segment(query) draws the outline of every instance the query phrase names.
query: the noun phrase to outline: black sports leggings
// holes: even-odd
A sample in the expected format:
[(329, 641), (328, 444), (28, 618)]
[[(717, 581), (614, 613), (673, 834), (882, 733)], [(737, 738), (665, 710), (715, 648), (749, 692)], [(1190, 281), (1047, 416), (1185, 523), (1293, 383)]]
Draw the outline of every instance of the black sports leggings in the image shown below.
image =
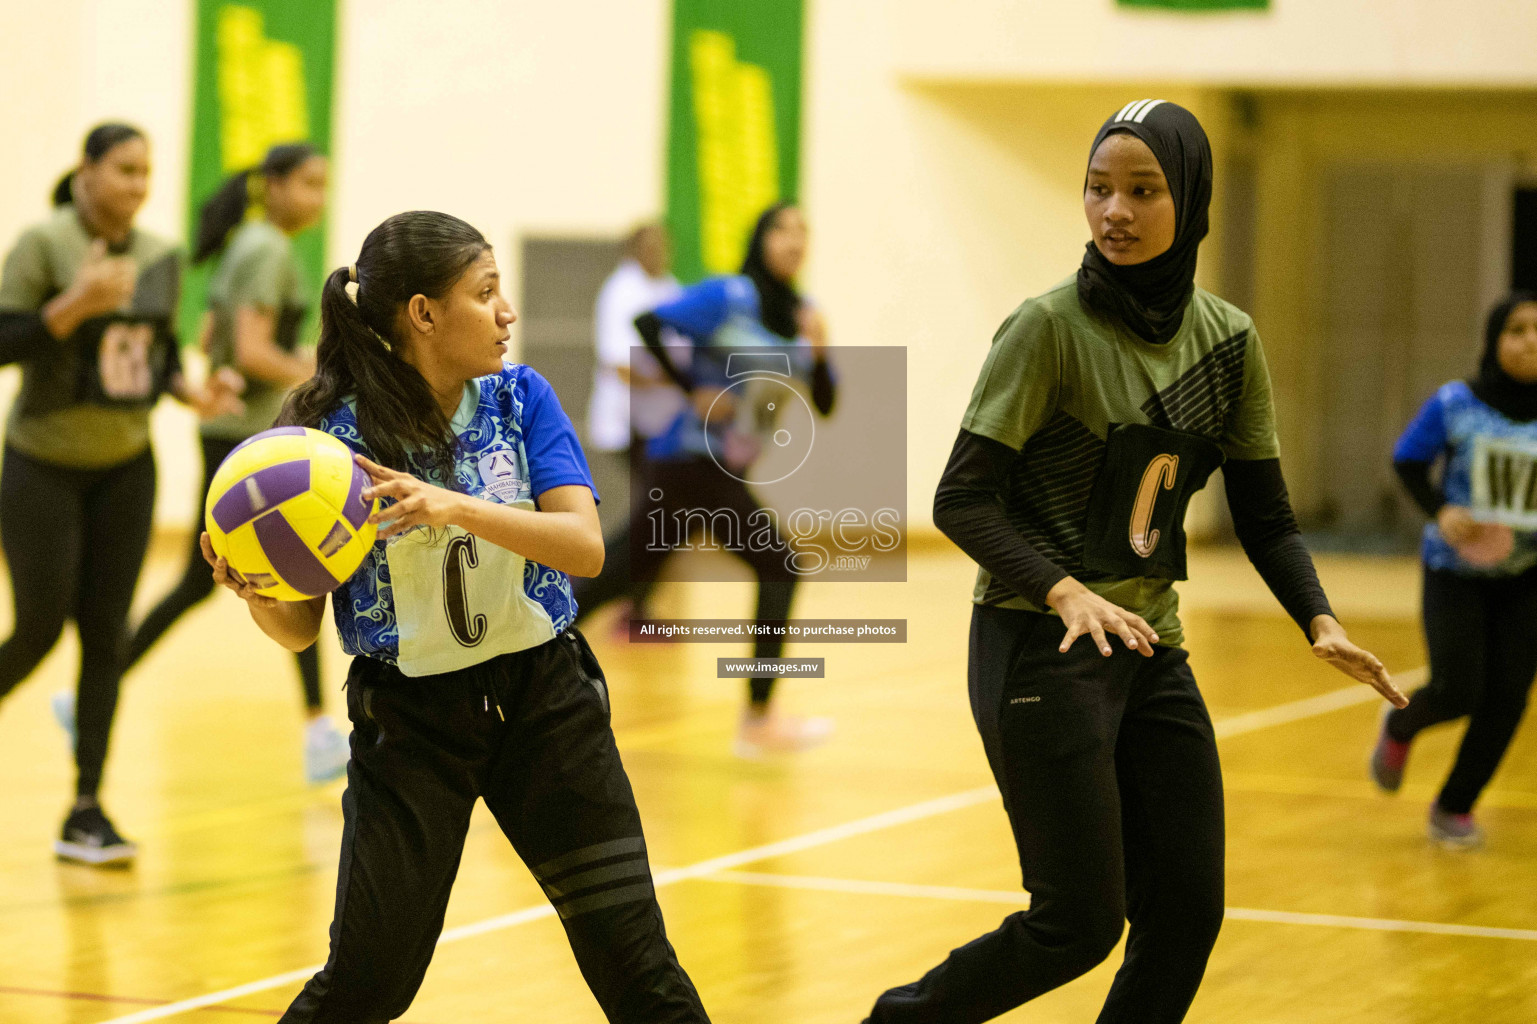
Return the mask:
[[(744, 537), (752, 531), (753, 515), (763, 510), (742, 481), (727, 475), (706, 456), (682, 460), (646, 462), (640, 485), (634, 489), (630, 522), (621, 536), (607, 542), (605, 565), (600, 577), (579, 581), (574, 592), (578, 605), (578, 623), (608, 602), (633, 591), (638, 584), (655, 581), (670, 549), (645, 542), (652, 529), (650, 518), (659, 514), (671, 527), (676, 513), (687, 509), (731, 517)], [(790, 550), (776, 530), (766, 550), (753, 550), (745, 543), (728, 552), (750, 565), (758, 579), (757, 622), (788, 619), (797, 579), (786, 563)], [(750, 701), (760, 707), (768, 703), (775, 681), (774, 677), (749, 679)], [(783, 651), (783, 637), (758, 637), (754, 646), (754, 658), (778, 658)], [(713, 532), (717, 521), (710, 517), (708, 529)]]
[(151, 531), (156, 477), (151, 450), (119, 466), (95, 470), (68, 468), (32, 458), (7, 446), (0, 467), (0, 534), (9, 564), (15, 614), (14, 632), (0, 647), (0, 700), (10, 693), (50, 653), (67, 619), (76, 620), (81, 648), (77, 701), (77, 794), (92, 797), (99, 791), (118, 696), (127, 617)]
[(1424, 728), (1466, 716), (1470, 719), (1452, 769), (1436, 802), (1444, 811), (1468, 814), (1498, 767), (1521, 720), (1537, 668), (1537, 647), (1531, 640), (1537, 621), (1537, 569), (1513, 578), (1477, 578), (1429, 568), (1424, 572), (1423, 621), (1430, 662), (1430, 678), (1426, 686), (1413, 693), (1409, 707), (1391, 712), (1386, 726), (1392, 738), (1407, 742)]
[(921, 979), (880, 995), (868, 1019), (871, 1024), (979, 1024), (1086, 973), (1110, 954), (1129, 920), (1125, 955), (1097, 1024), (1178, 1024), (1196, 994), (1224, 916), (1224, 808), (1214, 731), (1183, 649), (1158, 647), (1151, 658), (1119, 647), (1107, 659), (1084, 637), (1062, 655), (1063, 622), (1055, 616), (983, 606), (974, 608), (970, 640), (969, 685), (973, 714), (1015, 838), (1031, 907), (1004, 919), (997, 929), (958, 948)]
[[(181, 615), (208, 597), (214, 589), (212, 574), (202, 555), (200, 545), (201, 526), (208, 487), (220, 464), (240, 442), (231, 440), (202, 437), (203, 475), (202, 498), (197, 506), (185, 573), (179, 582), (150, 612), (135, 630), (129, 642), (123, 671), (127, 672), (161, 637)], [(322, 706), (317, 644), (296, 655), (307, 709), (315, 710)]]

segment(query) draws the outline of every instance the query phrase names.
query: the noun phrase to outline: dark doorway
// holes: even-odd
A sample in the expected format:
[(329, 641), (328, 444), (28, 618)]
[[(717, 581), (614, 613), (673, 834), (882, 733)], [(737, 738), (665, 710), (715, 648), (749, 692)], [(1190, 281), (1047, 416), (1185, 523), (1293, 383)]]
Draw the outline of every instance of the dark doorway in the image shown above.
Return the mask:
[(1517, 290), (1537, 291), (1537, 188), (1517, 189), (1515, 196), (1512, 236), (1512, 288)]

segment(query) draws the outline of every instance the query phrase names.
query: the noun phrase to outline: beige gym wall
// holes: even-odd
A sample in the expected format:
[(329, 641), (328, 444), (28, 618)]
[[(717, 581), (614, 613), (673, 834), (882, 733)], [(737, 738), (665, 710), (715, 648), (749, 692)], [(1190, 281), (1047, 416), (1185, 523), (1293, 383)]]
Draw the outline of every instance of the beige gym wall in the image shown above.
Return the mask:
[[(928, 523), (933, 489), (994, 327), (1018, 301), (1073, 272), (1086, 236), (1078, 195), (1086, 147), (1101, 119), (1128, 99), (1155, 94), (1190, 105), (1206, 121), (1218, 151), (1218, 223), (1203, 255), (1208, 286), (1221, 230), (1221, 168), (1230, 139), (1230, 89), (1259, 88), (1263, 209), (1256, 313), (1276, 370), (1289, 469), (1301, 500), (1308, 496), (1307, 408), (1318, 370), (1303, 319), (1310, 173), (1323, 161), (1372, 139), (1409, 154), (1498, 149), (1535, 126), (1528, 96), (1342, 93), (1343, 68), (1356, 68), (1356, 86), (1537, 85), (1537, 71), (1517, 39), (1537, 36), (1537, 6), (1500, 0), (1290, 0), (1269, 18), (1239, 15), (1211, 19), (1129, 14), (1079, 0), (808, 0), (803, 195), (815, 234), (805, 286), (827, 310), (835, 342), (909, 347), (909, 503), (914, 526)], [(331, 259), (345, 263), (373, 223), (400, 209), (437, 206), (467, 217), (491, 236), (515, 293), (519, 272), (513, 240), (525, 234), (615, 235), (661, 202), (668, 3), (658, 0), (552, 5), (519, 0), (376, 0), (344, 4), (336, 111)], [(138, 0), (55, 0), (44, 9), (10, 0), (0, 70), (0, 129), (16, 141), (0, 195), (0, 241), (46, 212), (46, 194), (93, 121), (116, 116), (142, 123), (155, 140), (156, 176), (144, 226), (182, 233), (191, 5)], [(163, 472), (158, 522), (173, 527), (189, 523), (195, 477), (191, 420), (171, 406), (157, 413), (157, 448)]]

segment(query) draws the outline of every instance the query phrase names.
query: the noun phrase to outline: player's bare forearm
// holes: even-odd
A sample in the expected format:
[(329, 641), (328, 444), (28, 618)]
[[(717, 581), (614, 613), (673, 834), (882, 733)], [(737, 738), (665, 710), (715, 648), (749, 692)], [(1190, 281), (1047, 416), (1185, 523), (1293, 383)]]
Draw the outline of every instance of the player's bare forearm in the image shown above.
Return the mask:
[(317, 641), (322, 623), (325, 597), (318, 597), (303, 601), (274, 601), (262, 603), (247, 601), (253, 619), (266, 635), (288, 650), (296, 653), (304, 651)]
[[(594, 577), (601, 571), (604, 560), (603, 538), (591, 497), (585, 487), (558, 487), (540, 496), (543, 508), (537, 511), (517, 508), (466, 495), (459, 495), (450, 519), (451, 523), (489, 542), (512, 551), (528, 559), (575, 576)], [(563, 501), (557, 492), (580, 490), (586, 497), (586, 508)]]

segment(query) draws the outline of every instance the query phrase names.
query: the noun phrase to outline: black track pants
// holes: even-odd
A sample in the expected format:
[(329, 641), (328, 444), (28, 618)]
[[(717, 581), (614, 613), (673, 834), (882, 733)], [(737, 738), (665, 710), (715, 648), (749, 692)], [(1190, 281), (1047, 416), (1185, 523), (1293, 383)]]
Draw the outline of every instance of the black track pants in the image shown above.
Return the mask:
[(1531, 640), (1537, 625), (1537, 569), (1512, 578), (1476, 578), (1439, 570), (1424, 571), (1423, 611), (1424, 629), (1430, 660), (1430, 680), (1412, 695), (1409, 707), (1389, 713), (1388, 732), (1397, 740), (1408, 742), (1423, 728), (1464, 717), (1470, 719), (1455, 761), (1436, 803), (1450, 813), (1468, 813), (1496, 771), (1522, 719), (1537, 668), (1537, 645)]
[(1098, 1020), (1100, 1024), (1174, 1024), (1183, 1020), (1200, 983), (1224, 914), (1224, 819), (1220, 772), (1213, 728), (1182, 649), (1160, 647), (1150, 659), (1120, 647), (1107, 659), (1084, 637), (1065, 655), (1057, 651), (1065, 630), (1059, 618), (1022, 611), (977, 606), (971, 629), (969, 683), (974, 716), (1013, 829), (1031, 907), (1006, 918), (996, 930), (961, 947), (917, 982), (884, 992), (868, 1019), (879, 1024), (965, 1024), (986, 1021), (1088, 972), (1111, 953), (1129, 921), (1125, 958)]
[(76, 469), (39, 461), (7, 446), (0, 472), (0, 535), (9, 565), (15, 612), (14, 632), (0, 647), (0, 700), (26, 678), (52, 649), (67, 619), (76, 620), (81, 647), (77, 700), (77, 794), (94, 797), (99, 790), (118, 698), (128, 614), (150, 536), (156, 479), (153, 456), (149, 450), (126, 463), (105, 469)]
[[(405, 1014), (423, 979), (440, 933), (475, 800), (481, 797), (557, 909), (581, 971), (608, 1020), (636, 1024), (708, 1021), (701, 1002), (666, 936), (653, 887), (639, 815), (610, 728), (606, 684), (585, 640), (573, 629), (542, 645), (455, 672), (410, 679), (382, 662), (358, 657), (349, 672), (348, 709), (354, 723), (335, 914), (328, 965), (306, 985), (282, 1018), (282, 1023), (382, 1024)], [(515, 985), (520, 965), (508, 963), (503, 978)]]

